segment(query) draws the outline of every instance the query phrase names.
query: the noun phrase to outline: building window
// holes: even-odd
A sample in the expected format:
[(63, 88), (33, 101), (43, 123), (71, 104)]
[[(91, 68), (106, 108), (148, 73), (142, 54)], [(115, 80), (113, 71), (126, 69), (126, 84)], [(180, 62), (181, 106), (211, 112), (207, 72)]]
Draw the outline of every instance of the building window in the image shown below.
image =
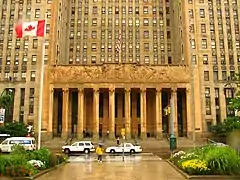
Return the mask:
[(36, 73), (35, 71), (31, 71), (30, 76), (30, 81), (35, 81)]
[(37, 57), (36, 55), (32, 55), (32, 59), (31, 63), (32, 65), (36, 65)]
[(204, 71), (204, 79), (205, 81), (209, 81), (209, 71)]
[(205, 10), (204, 9), (200, 9), (200, 18), (205, 18)]
[(38, 48), (38, 40), (37, 39), (33, 39), (33, 47), (31, 48), (36, 49)]
[(211, 115), (211, 101), (210, 92), (210, 88), (206, 87), (205, 90), (205, 97), (206, 111), (206, 115)]
[(202, 49), (207, 49), (207, 39), (202, 39)]
[(40, 9), (35, 9), (35, 18), (40, 18)]

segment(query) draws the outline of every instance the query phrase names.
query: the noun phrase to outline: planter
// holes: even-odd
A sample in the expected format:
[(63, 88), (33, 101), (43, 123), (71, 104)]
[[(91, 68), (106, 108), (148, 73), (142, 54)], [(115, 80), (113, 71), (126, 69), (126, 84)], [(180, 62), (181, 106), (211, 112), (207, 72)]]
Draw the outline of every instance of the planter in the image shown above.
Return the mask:
[(167, 160), (168, 163), (177, 171), (181, 174), (187, 179), (194, 180), (214, 180), (212, 179), (220, 180), (218, 179), (222, 180), (220, 179), (225, 180), (239, 180), (240, 178), (240, 176), (238, 175), (234, 176), (233, 174), (233, 176), (229, 175), (188, 175), (188, 174), (184, 172), (172, 163), (171, 161)]
[(60, 167), (66, 164), (68, 162), (64, 162), (56, 166), (49, 169), (48, 169), (41, 171), (33, 176), (29, 177), (12, 177), (14, 178), (8, 177), (10, 178), (6, 177), (6, 180), (32, 180), (37, 178), (47, 173)]

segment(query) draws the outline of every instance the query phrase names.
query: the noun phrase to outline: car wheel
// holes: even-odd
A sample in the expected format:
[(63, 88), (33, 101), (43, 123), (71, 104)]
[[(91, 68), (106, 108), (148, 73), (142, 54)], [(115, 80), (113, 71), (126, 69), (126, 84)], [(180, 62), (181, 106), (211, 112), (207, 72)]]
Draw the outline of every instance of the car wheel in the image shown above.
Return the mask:
[(84, 152), (86, 154), (87, 154), (91, 151), (89, 149), (85, 149)]
[(112, 149), (111, 151), (110, 149), (110, 153), (114, 154), (115, 152), (116, 151)]
[(2, 153), (2, 150), (0, 148), (0, 153)]
[(133, 154), (135, 153), (135, 150), (131, 149), (133, 150), (130, 150), (130, 153)]
[(69, 154), (70, 152), (70, 150), (69, 149), (65, 149), (64, 152), (65, 154)]

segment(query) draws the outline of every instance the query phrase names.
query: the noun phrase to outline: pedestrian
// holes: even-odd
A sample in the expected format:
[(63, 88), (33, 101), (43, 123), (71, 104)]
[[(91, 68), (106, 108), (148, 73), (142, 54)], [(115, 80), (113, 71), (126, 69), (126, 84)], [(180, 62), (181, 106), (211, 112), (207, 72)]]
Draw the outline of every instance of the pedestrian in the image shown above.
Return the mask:
[(109, 130), (107, 130), (107, 138), (109, 138)]
[(117, 145), (120, 145), (120, 140), (118, 136), (117, 139)]
[(98, 162), (102, 163), (102, 158), (104, 151), (103, 147), (101, 146), (103, 145), (99, 145), (96, 149), (96, 153), (98, 157)]

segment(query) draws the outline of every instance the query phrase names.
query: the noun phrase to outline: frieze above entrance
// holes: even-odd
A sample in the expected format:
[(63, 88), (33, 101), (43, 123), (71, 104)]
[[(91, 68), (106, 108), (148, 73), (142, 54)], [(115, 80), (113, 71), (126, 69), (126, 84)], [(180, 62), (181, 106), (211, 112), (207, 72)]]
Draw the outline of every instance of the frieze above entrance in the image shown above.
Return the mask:
[(106, 65), (86, 66), (59, 66), (53, 67), (53, 66), (46, 68), (46, 72), (48, 69), (49, 75), (49, 79), (50, 83), (73, 83), (96, 82), (123, 82), (121, 83), (134, 82), (141, 83), (148, 82), (152, 82), (156, 83), (157, 82), (161, 83), (166, 82), (170, 82), (185, 83), (190, 82), (190, 71), (188, 67), (182, 66), (144, 66), (128, 64), (104, 64)]

